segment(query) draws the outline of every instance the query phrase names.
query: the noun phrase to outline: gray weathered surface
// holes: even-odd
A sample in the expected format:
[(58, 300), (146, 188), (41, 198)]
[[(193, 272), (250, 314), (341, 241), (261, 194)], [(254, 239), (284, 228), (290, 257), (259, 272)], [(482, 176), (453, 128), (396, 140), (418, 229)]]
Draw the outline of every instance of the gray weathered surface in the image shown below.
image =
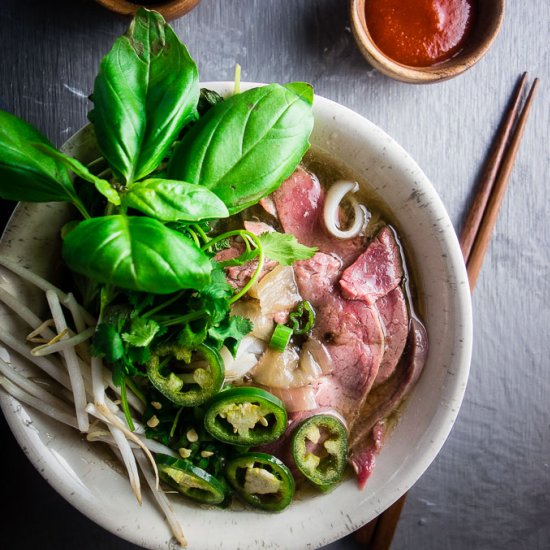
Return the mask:
[[(475, 68), (451, 82), (417, 87), (392, 81), (372, 70), (356, 50), (350, 32), (345, 0), (205, 0), (190, 14), (173, 25), (198, 61), (202, 80), (231, 80), (235, 62), (243, 66), (243, 80), (264, 81), (310, 80), (318, 93), (359, 111), (388, 132), (420, 163), (440, 194), (457, 229), (471, 197), (474, 182), (516, 78), (524, 69), (542, 78), (541, 85), (508, 192), (474, 297), (475, 343), (471, 377), (460, 416), (442, 453), (409, 494), (393, 549), (420, 548), (455, 550), (466, 548), (542, 549), (550, 547), (550, 240), (548, 194), (550, 107), (550, 4), (547, 0), (509, 1), (504, 26), (492, 50)], [(39, 127), (58, 145), (85, 122), (89, 94), (100, 58), (128, 23), (88, 1), (3, 0), (0, 12), (0, 101), (4, 107)], [(18, 504), (3, 522), (2, 538), (6, 548), (132, 548), (88, 522), (58, 498), (33, 471), (10, 439), (11, 445), (3, 455), (4, 473), (16, 463), (16, 476), (3, 493)], [(329, 547), (342, 550), (356, 548), (350, 537)]]

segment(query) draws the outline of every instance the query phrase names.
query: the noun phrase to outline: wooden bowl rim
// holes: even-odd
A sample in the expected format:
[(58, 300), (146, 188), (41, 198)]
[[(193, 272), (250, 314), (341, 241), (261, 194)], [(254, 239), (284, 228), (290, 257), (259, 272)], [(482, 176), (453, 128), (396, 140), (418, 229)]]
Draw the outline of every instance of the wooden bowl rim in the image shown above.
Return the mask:
[(471, 67), (484, 56), (496, 38), (501, 28), (505, 9), (505, 0), (495, 0), (496, 15), (492, 22), (484, 39), (465, 56), (459, 54), (455, 57), (436, 65), (428, 67), (412, 67), (396, 62), (384, 54), (373, 41), (367, 29), (367, 24), (365, 14), (365, 0), (350, 0), (350, 14), (352, 30), (355, 40), (360, 50), (370, 64), (379, 71), (395, 79), (411, 83), (427, 83), (446, 80), (459, 75)]
[(202, 0), (167, 0), (161, 3), (153, 4), (144, 0), (137, 3), (131, 2), (127, 0), (94, 0), (99, 4), (113, 12), (125, 15), (133, 15), (141, 6), (159, 12), (165, 19), (170, 20), (179, 17), (192, 10)]

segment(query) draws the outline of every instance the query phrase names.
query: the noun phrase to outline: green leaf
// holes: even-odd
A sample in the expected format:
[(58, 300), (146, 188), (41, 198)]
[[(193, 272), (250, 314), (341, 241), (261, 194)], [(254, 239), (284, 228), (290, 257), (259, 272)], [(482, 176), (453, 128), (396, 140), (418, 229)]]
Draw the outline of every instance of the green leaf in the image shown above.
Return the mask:
[(227, 282), (224, 271), (218, 263), (213, 261), (212, 264), (211, 280), (209, 284), (200, 291), (198, 299), (200, 303), (200, 307), (192, 308), (203, 310), (209, 316), (211, 324), (216, 324), (223, 320), (229, 311), (230, 307), (230, 300), (234, 292), (233, 288)]
[(216, 92), (205, 88), (200, 89), (200, 95), (198, 105), (197, 107), (199, 115), (202, 116), (209, 110), (218, 103), (222, 102), (224, 100), (223, 97)]
[(157, 168), (180, 131), (186, 124), (197, 117), (197, 105), (199, 96), (198, 71), (187, 50), (159, 13), (143, 9), (139, 9), (126, 34), (117, 39), (111, 50), (101, 62), (100, 69), (94, 85), (93, 100), (95, 107), (89, 119), (93, 120), (99, 148), (117, 177), (127, 183), (139, 180)]
[(188, 239), (151, 218), (114, 215), (87, 220), (81, 223), (67, 235), (63, 243), (63, 257), (69, 268), (76, 272), (85, 274), (94, 280), (127, 289), (162, 294), (172, 293), (184, 288), (201, 289), (209, 283), (211, 267), (208, 257)]
[(89, 171), (87, 167), (74, 158), (66, 155), (56, 150), (41, 144), (34, 144), (37, 149), (56, 160), (74, 173), (82, 179), (93, 184), (99, 193), (103, 195), (109, 202), (117, 206), (121, 204), (120, 195), (112, 186), (108, 181), (97, 177)]
[(305, 101), (311, 105), (313, 105), (314, 95), (313, 87), (309, 84), (304, 82), (295, 82), (284, 85), (285, 88), (291, 91)]
[(202, 186), (179, 181), (162, 179), (148, 179), (134, 184), (123, 196), (123, 205), (140, 211), (149, 216), (166, 222), (183, 220), (192, 222), (207, 219), (215, 219), (227, 217), (229, 213), (224, 203), (213, 192)]
[(94, 335), (92, 352), (94, 355), (104, 357), (109, 363), (113, 363), (123, 357), (124, 353), (124, 345), (119, 333), (114, 323), (100, 323), (99, 324)]
[(172, 178), (202, 185), (210, 189), (224, 201), (231, 215), (253, 204), (277, 188), (283, 180), (290, 176), (309, 147), (309, 138), (313, 125), (313, 113), (306, 90), (307, 85), (295, 83), (288, 88), (275, 84), (252, 89), (227, 99), (211, 108), (190, 130), (175, 149), (168, 167), (168, 175)]
[(178, 334), (176, 338), (177, 344), (179, 346), (191, 350), (197, 349), (199, 345), (203, 343), (207, 335), (207, 324), (204, 319), (195, 322), (191, 325), (190, 323), (186, 323), (183, 329)]
[(253, 327), (253, 323), (248, 319), (241, 316), (228, 316), (219, 326), (211, 327), (208, 331), (209, 338), (217, 349), (225, 345), (235, 358), (237, 350), (242, 338), (252, 331)]
[(145, 319), (141, 317), (136, 317), (131, 321), (130, 331), (122, 334), (122, 340), (133, 346), (140, 347), (144, 347), (149, 345), (160, 330), (159, 324), (155, 321), (151, 319)]
[(260, 235), (259, 239), (262, 245), (265, 256), (283, 265), (287, 266), (299, 260), (305, 260), (310, 258), (319, 250), (315, 247), (310, 247), (300, 244), (292, 234), (285, 234), (277, 232), (267, 232)]
[(66, 167), (55, 159), (34, 147), (33, 144), (42, 144), (44, 149), (56, 151), (47, 138), (27, 123), (4, 111), (0, 110), (0, 197), (10, 200), (36, 202), (62, 201), (71, 202), (79, 201)]

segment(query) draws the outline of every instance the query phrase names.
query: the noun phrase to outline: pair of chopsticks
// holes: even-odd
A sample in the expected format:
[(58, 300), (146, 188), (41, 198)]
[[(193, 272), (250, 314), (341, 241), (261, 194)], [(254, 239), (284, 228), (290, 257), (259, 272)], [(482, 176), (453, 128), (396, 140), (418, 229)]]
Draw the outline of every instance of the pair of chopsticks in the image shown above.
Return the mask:
[[(460, 238), (460, 244), (467, 270), (471, 292), (474, 289), (506, 189), (524, 131), (538, 83), (538, 77), (534, 80), (522, 109), (520, 110), (527, 81), (527, 73), (524, 73), (517, 84), (508, 108), (497, 133), (480, 179), (475, 197), (466, 217)], [(355, 532), (355, 539), (363, 547), (369, 550), (389, 550), (407, 496), (407, 492), (383, 513)]]

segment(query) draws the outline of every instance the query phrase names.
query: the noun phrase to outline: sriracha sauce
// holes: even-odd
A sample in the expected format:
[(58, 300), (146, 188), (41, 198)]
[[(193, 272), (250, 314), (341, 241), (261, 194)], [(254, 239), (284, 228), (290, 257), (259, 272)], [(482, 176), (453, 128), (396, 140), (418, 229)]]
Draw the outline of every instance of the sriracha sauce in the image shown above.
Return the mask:
[(380, 50), (395, 61), (409, 66), (422, 67), (430, 66), (453, 57), (463, 46), (472, 27), (474, 15), (474, 0), (366, 0), (365, 11), (368, 31)]

